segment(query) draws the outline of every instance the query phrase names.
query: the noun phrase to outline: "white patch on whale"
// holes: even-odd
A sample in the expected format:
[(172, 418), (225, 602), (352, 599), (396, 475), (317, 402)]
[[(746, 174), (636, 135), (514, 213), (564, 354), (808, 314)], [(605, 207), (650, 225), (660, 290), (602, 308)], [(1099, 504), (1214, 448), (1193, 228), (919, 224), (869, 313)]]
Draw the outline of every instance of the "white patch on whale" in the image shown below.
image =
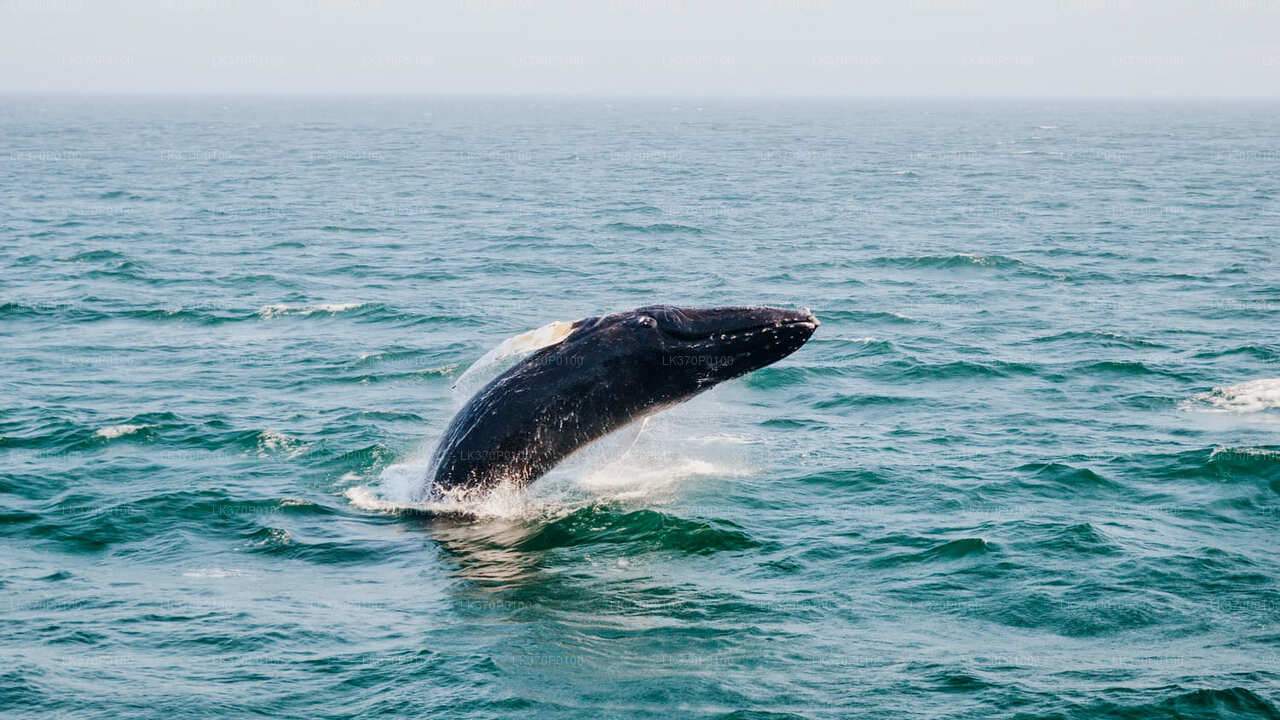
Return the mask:
[(452, 386), (455, 406), (460, 409), (482, 387), (529, 354), (563, 341), (572, 331), (574, 323), (566, 321), (555, 321), (534, 329), (508, 338), (483, 355), (462, 373)]

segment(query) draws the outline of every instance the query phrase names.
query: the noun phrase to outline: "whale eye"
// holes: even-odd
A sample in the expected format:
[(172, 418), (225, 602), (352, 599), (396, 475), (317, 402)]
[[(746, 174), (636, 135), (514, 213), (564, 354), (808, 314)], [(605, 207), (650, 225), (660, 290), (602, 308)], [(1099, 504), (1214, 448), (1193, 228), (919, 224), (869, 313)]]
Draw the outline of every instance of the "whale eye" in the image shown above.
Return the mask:
[(657, 322), (653, 317), (646, 315), (639, 315), (634, 321), (638, 326), (652, 329), (657, 327)]

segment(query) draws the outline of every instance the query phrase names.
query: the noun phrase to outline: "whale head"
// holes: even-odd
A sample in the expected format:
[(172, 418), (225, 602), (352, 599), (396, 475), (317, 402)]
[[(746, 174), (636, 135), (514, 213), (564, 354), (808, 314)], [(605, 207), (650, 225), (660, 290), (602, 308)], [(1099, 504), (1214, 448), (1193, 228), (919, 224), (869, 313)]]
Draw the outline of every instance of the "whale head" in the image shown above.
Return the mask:
[(805, 345), (820, 323), (809, 309), (793, 310), (769, 307), (688, 308), (666, 305), (654, 305), (580, 321), (565, 341), (560, 353), (591, 358), (614, 382), (643, 385), (646, 393), (632, 393), (632, 397), (645, 396), (651, 404), (664, 405), (681, 401), (718, 384), (775, 363)]

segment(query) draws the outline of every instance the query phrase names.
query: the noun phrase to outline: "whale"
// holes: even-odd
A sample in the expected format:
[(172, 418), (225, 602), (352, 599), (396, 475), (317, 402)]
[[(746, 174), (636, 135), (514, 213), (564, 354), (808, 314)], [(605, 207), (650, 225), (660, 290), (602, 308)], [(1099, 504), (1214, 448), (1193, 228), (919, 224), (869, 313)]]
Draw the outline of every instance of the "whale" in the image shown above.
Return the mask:
[(447, 494), (485, 493), (505, 483), (520, 489), (529, 485), (578, 449), (625, 426), (687, 400), (715, 386), (777, 362), (804, 346), (821, 323), (811, 311), (766, 307), (689, 308), (666, 305), (653, 305), (546, 327), (557, 330), (547, 343), (480, 388), (453, 416), (432, 455), (421, 499), (439, 498)]

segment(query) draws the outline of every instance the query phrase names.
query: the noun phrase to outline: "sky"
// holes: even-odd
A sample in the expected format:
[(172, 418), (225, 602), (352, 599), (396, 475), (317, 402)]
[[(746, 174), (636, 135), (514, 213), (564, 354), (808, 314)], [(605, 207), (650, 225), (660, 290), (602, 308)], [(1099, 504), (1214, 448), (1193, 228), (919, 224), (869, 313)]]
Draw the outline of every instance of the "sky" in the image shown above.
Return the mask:
[(0, 0), (0, 92), (111, 93), (468, 94), (649, 96), (1274, 97), (1280, 94), (1280, 0), (449, 0)]

